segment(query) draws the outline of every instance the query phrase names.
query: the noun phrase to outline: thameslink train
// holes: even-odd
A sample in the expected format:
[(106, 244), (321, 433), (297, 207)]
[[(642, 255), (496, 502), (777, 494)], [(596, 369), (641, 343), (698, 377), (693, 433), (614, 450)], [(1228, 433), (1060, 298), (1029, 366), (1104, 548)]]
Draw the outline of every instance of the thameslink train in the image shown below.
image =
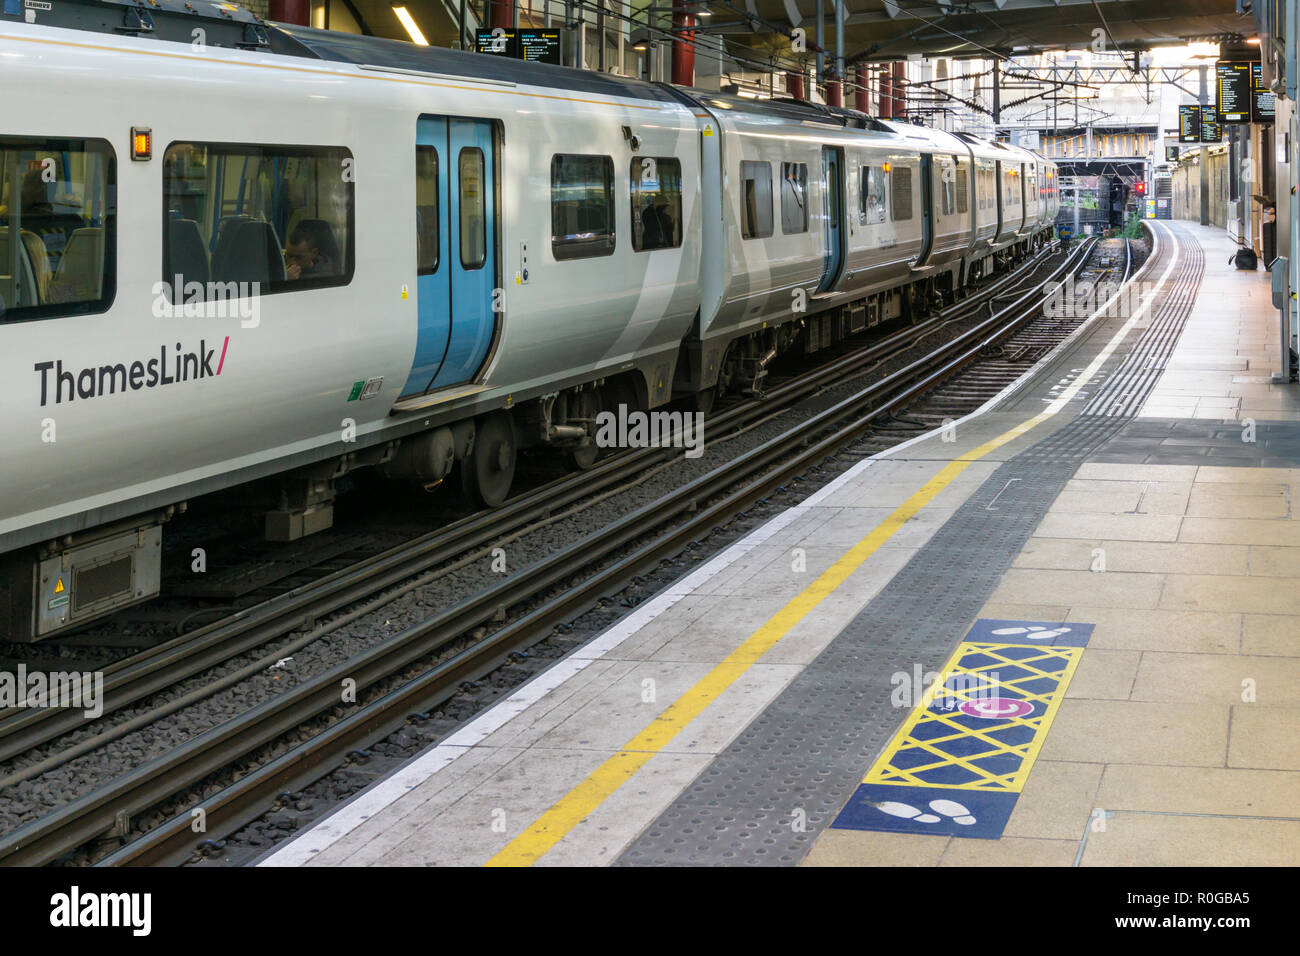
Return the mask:
[(0, 21), (0, 86), (10, 91), (0, 137), (0, 636), (21, 642), (53, 636), (159, 592), (162, 524), (192, 498), (273, 475), (283, 484), (280, 507), (265, 516), (268, 537), (287, 541), (329, 526), (336, 480), (366, 465), (431, 488), (453, 472), (489, 507), (507, 497), (518, 448), (550, 444), (589, 466), (597, 411), (622, 404), (648, 410), (678, 398), (705, 408), (725, 388), (759, 392), (771, 358), (788, 349), (816, 350), (884, 321), (918, 314), (1048, 241), (1058, 202), (1055, 164), (1021, 148), (806, 103), (759, 101), (587, 72), (282, 25), (206, 0), (159, 0), (142, 19), (136, 6), (70, 0)]

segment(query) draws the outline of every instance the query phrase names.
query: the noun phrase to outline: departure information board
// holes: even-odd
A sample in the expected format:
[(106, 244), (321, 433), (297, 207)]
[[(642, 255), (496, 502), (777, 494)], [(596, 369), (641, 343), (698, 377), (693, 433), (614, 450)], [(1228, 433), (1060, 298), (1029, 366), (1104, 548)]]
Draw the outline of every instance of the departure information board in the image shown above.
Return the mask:
[(1264, 84), (1262, 74), (1262, 65), (1257, 62), (1251, 66), (1252, 84), (1251, 111), (1253, 123), (1271, 123), (1275, 120), (1276, 110), (1276, 95)]
[(516, 31), (500, 28), (476, 30), (475, 46), (476, 52), (519, 59), (518, 38)]
[(1200, 142), (1206, 144), (1220, 143), (1222, 139), (1222, 128), (1220, 124), (1215, 118), (1215, 112), (1213, 108), (1207, 106), (1202, 111), (1202, 117), (1200, 131)]
[(1178, 109), (1179, 117), (1179, 130), (1178, 139), (1179, 143), (1200, 143), (1202, 114), (1200, 106), (1194, 105), (1180, 105)]
[(1166, 161), (1172, 162), (1178, 160), (1180, 151), (1180, 147), (1175, 145), (1166, 145)]
[(559, 31), (549, 30), (521, 30), (519, 36), (520, 57), (526, 61), (547, 63), (561, 66), (561, 36)]
[(1251, 122), (1251, 63), (1247, 61), (1218, 61), (1216, 65), (1216, 105), (1219, 122), (1225, 124), (1245, 124)]

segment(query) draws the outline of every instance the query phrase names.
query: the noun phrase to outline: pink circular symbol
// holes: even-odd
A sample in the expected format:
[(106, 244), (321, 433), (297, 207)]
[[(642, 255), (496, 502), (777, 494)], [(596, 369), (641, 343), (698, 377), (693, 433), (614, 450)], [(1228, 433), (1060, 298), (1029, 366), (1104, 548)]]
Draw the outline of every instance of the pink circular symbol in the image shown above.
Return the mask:
[(1033, 711), (1033, 705), (1023, 700), (998, 697), (993, 697), (966, 701), (962, 702), (957, 709), (970, 716), (986, 719), (994, 719), (1013, 718), (1025, 716)]

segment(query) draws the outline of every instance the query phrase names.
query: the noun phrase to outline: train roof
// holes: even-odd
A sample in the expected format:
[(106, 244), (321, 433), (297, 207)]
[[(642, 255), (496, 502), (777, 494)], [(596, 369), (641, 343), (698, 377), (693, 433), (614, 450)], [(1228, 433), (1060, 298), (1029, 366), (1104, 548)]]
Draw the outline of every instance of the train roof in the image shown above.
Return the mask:
[(7, 0), (0, 10), (0, 22), (33, 22), (40, 25), (190, 44), (195, 23), (202, 22), (208, 46), (265, 52), (378, 69), (438, 75), (684, 105), (777, 117), (793, 122), (819, 122), (844, 128), (891, 134), (926, 143), (938, 149), (952, 149), (954, 137), (986, 150), (1007, 149), (1040, 159), (1032, 152), (961, 133), (956, 134), (896, 121), (886, 121), (852, 109), (787, 98), (753, 99), (732, 94), (685, 88), (598, 72), (372, 37), (269, 22), (245, 8), (219, 0), (60, 0), (47, 10), (19, 9), (16, 0)]
[(681, 102), (666, 86), (605, 73), (430, 46), (420, 46), (404, 41), (357, 35), (283, 24), (272, 24), (271, 48), (275, 52), (357, 65), (513, 83), (520, 85), (619, 97), (671, 102)]

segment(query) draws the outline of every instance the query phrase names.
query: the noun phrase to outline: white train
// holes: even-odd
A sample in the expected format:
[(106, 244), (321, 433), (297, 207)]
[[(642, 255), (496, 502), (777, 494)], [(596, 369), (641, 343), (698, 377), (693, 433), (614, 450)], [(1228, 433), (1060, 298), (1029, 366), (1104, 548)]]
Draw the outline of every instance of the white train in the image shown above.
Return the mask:
[(364, 465), (433, 487), (454, 469), (487, 505), (506, 497), (518, 447), (549, 443), (590, 464), (596, 410), (621, 403), (647, 409), (691, 395), (703, 407), (723, 388), (760, 389), (770, 358), (790, 348), (816, 349), (882, 321), (922, 311), (1050, 238), (1057, 202), (1055, 165), (1023, 149), (806, 104), (757, 101), (364, 37), (269, 25), (227, 5), (162, 0), (142, 24), (138, 7), (68, 0), (43, 11), (0, 17), (0, 86), (11, 91), (0, 130), (0, 631), (9, 640), (42, 639), (158, 593), (161, 526), (188, 499), (272, 475), (283, 483), (281, 506), (267, 515), (267, 535), (284, 541), (330, 526), (335, 480)]

